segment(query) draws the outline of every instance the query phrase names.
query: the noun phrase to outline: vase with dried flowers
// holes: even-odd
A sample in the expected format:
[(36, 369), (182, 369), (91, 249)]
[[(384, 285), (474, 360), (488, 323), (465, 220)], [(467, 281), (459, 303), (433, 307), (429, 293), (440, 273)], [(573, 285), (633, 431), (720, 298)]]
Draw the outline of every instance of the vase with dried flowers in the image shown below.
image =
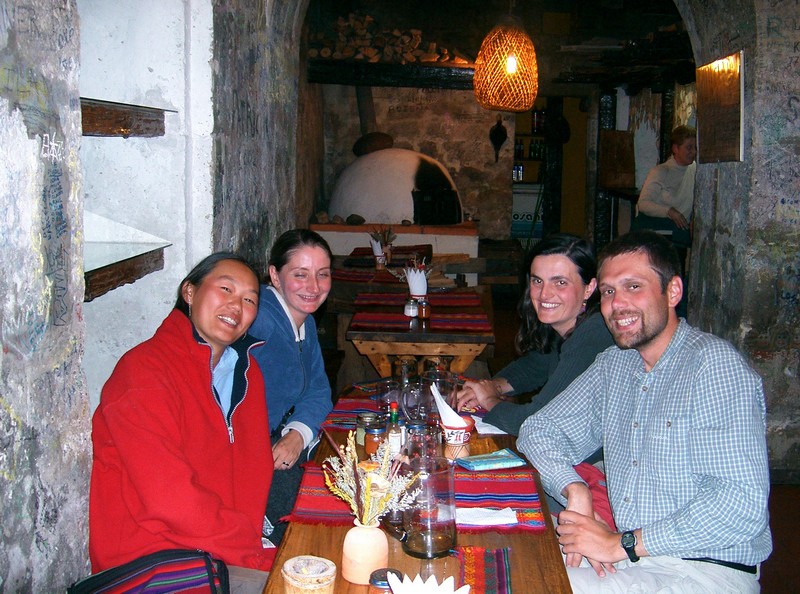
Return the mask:
[(391, 226), (380, 226), (378, 229), (370, 233), (373, 246), (377, 243), (380, 247), (382, 253), (385, 259), (385, 264), (389, 265), (391, 262), (393, 246), (393, 242), (397, 236), (393, 231)]
[(364, 461), (359, 461), (355, 441), (355, 432), (349, 432), (346, 445), (338, 446), (338, 457), (328, 457), (323, 464), (324, 481), (332, 493), (348, 503), (355, 517), (355, 526), (349, 530), (344, 540), (342, 555), (342, 575), (347, 581), (357, 584), (368, 584), (371, 572), (388, 564), (388, 539), (379, 524), (380, 518), (388, 512), (405, 510), (412, 505), (417, 493), (407, 491), (415, 479), (402, 471), (402, 462), (391, 458), (389, 445), (386, 441), (380, 445), (377, 452)]

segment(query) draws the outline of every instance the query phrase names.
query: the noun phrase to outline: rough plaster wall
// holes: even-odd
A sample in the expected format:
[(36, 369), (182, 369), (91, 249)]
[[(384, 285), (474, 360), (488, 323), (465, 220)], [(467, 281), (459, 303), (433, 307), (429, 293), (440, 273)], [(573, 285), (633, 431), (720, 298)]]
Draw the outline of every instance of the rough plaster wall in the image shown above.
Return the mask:
[(0, 194), (4, 211), (0, 224), (0, 291), (4, 297), (0, 309), (0, 445), (0, 477), (2, 537), (0, 543), (0, 592), (56, 592), (87, 570), (87, 520), (86, 497), (90, 467), (89, 410), (81, 365), (83, 345), (82, 302), (83, 293), (82, 264), (83, 247), (81, 181), (78, 152), (81, 139), (78, 85), (79, 25), (76, 5), (73, 1), (23, 0), (0, 4)]
[(695, 192), (695, 240), (692, 254), (690, 292), (694, 303), (702, 304), (691, 313), (689, 321), (732, 341), (749, 357), (764, 379), (768, 410), (768, 438), (773, 482), (800, 482), (800, 338), (797, 331), (800, 314), (800, 225), (800, 150), (800, 115), (798, 91), (798, 69), (800, 32), (796, 0), (759, 0), (755, 2), (729, 2), (689, 3), (678, 0), (676, 4), (690, 30), (697, 64), (704, 64), (744, 48), (744, 160), (740, 163), (699, 164)]
[[(514, 114), (502, 113), (504, 125), (508, 133), (508, 139), (501, 149), (499, 161), (495, 163), (493, 148), (489, 139), (489, 130), (495, 125), (497, 112), (485, 110), (478, 105), (471, 91), (374, 87), (372, 91), (378, 130), (394, 137), (394, 147), (414, 150), (433, 157), (447, 169), (455, 182), (465, 212), (470, 212), (480, 219), (478, 226), (480, 237), (502, 239), (509, 237), (511, 224), (511, 174), (513, 166), (513, 141), (515, 129)], [(360, 135), (360, 128), (354, 87), (326, 85), (324, 89), (326, 150), (325, 179), (328, 195), (342, 170), (355, 159), (351, 148)]]
[(301, 28), (309, 0), (294, 2), (232, 0), (214, 0), (214, 141), (215, 173), (213, 241), (215, 249), (231, 249), (239, 251), (264, 273), (269, 248), (279, 233), (308, 220), (298, 221), (298, 214), (310, 212), (310, 204), (299, 205), (296, 193), (296, 145)]
[(104, 0), (78, 0), (81, 31), (81, 70), (80, 91), (82, 96), (165, 109), (165, 135), (153, 138), (84, 137), (80, 154), (84, 175), (84, 203), (87, 210), (164, 239), (173, 245), (165, 249), (165, 268), (85, 304), (86, 344), (84, 364), (92, 407), (98, 404), (100, 391), (122, 354), (151, 336), (174, 304), (177, 285), (189, 269), (211, 251), (211, 68), (211, 0), (195, 0), (191, 3), (138, 0), (134, 3), (111, 3)]

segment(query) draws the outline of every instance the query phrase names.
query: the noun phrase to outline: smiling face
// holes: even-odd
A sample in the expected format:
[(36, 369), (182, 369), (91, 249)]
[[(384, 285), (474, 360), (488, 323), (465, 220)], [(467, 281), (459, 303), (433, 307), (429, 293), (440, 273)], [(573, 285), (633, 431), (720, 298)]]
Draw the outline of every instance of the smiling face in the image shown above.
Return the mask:
[(672, 150), (674, 158), (677, 164), (684, 166), (690, 165), (695, 159), (697, 155), (697, 142), (695, 138), (688, 138), (679, 145), (672, 144)]
[(668, 282), (666, 290), (662, 290), (661, 279), (651, 265), (647, 253), (635, 252), (615, 256), (604, 261), (599, 272), (599, 285), (602, 314), (616, 344), (623, 349), (636, 349), (642, 356), (648, 370), (655, 364), (668, 345), (678, 324), (678, 319), (674, 309), (682, 297), (682, 283), (679, 276), (675, 276)]
[(211, 346), (214, 366), (225, 348), (233, 343), (244, 335), (256, 317), (258, 305), (259, 283), (253, 272), (243, 263), (233, 260), (220, 260), (197, 286), (186, 280), (182, 288), (183, 298), (190, 307), (190, 318), (201, 337)]
[(293, 252), (284, 266), (279, 270), (273, 265), (269, 266), (269, 271), (272, 284), (281, 295), (286, 303), (294, 321), (298, 327), (302, 325), (308, 315), (313, 313), (324, 303), (331, 289), (331, 263), (328, 253), (322, 247), (307, 245), (302, 245)]
[(530, 296), (535, 311), (540, 322), (548, 324), (563, 337), (574, 328), (578, 315), (582, 312), (585, 300), (590, 297), (597, 283), (593, 278), (589, 284), (584, 284), (576, 265), (566, 255), (539, 255), (532, 260), (530, 271)]

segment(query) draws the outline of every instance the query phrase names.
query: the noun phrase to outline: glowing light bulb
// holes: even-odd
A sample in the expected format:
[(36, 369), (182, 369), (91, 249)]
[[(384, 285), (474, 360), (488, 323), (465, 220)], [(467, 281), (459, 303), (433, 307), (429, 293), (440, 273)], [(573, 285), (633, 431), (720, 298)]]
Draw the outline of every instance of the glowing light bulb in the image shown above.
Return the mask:
[(512, 75), (516, 73), (518, 67), (517, 62), (517, 58), (513, 55), (509, 55), (506, 60), (505, 69), (507, 74)]

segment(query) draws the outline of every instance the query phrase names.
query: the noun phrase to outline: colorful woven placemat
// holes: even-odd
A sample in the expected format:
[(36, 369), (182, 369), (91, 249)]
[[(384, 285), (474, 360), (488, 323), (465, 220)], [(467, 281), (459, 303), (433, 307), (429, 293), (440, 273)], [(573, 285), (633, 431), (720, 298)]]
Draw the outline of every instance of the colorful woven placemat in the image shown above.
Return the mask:
[[(480, 306), (480, 297), (475, 292), (468, 292), (466, 293), (432, 293), (427, 296), (431, 307), (476, 307)], [(384, 306), (393, 306), (402, 307), (407, 299), (406, 295), (402, 293), (359, 293), (355, 299), (355, 306), (362, 306), (375, 305)]]
[(461, 584), (470, 584), (470, 594), (508, 594), (512, 592), (509, 560), (510, 548), (491, 549), (475, 546), (456, 546), (456, 555), (459, 559), (461, 564)]
[(363, 412), (376, 412), (378, 411), (376, 402), (371, 397), (363, 398), (339, 398), (332, 412), (328, 414), (322, 425), (326, 430), (355, 430), (357, 415)]
[[(464, 314), (432, 313), (429, 323), (430, 330), (441, 330), (483, 332), (492, 332), (492, 327), (485, 314)], [(383, 329), (390, 330), (404, 330), (409, 329), (409, 318), (402, 313), (364, 312), (356, 312), (353, 317), (350, 324), (350, 329), (355, 330)]]
[[(531, 469), (474, 472), (455, 469), (455, 495), (457, 507), (511, 507), (516, 511), (518, 524), (496, 526), (459, 526), (459, 530), (465, 532), (478, 532), (493, 531), (502, 532), (543, 531), (546, 527)], [(322, 524), (343, 526), (352, 524), (353, 517), (348, 505), (331, 493), (325, 484), (321, 467), (314, 463), (307, 463), (304, 467), (304, 473), (293, 512), (281, 520), (309, 524)]]

